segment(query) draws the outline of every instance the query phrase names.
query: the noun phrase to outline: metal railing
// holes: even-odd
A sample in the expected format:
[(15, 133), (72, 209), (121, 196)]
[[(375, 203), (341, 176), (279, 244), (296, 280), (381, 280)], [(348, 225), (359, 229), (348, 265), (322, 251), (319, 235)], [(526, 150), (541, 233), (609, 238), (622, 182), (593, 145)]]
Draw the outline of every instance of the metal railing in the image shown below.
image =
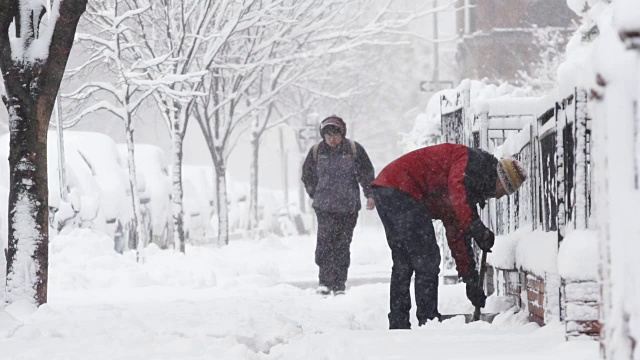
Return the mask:
[[(442, 132), (444, 141), (463, 144), (492, 152), (502, 145), (502, 155), (516, 157), (527, 170), (528, 178), (524, 185), (513, 195), (491, 200), (481, 212), (482, 219), (498, 235), (505, 235), (525, 226), (537, 231), (556, 232), (559, 247), (568, 229), (588, 229), (592, 207), (591, 198), (591, 122), (587, 107), (587, 92), (576, 88), (574, 93), (557, 101), (550, 107), (539, 113), (491, 114), (488, 110), (473, 114), (469, 113), (470, 101), (461, 101), (469, 96), (461, 92), (454, 101), (441, 97)], [(548, 274), (534, 274), (517, 268), (513, 269), (494, 269), (498, 294), (520, 297), (511, 290), (527, 288), (527, 282), (522, 280), (536, 277), (536, 289), (554, 292), (555, 300), (550, 302), (561, 309), (554, 310), (566, 324), (568, 336), (575, 334), (576, 321), (567, 317), (566, 309), (584, 301), (593, 304), (593, 299), (561, 298), (559, 305), (556, 297), (566, 295), (566, 287), (583, 286), (563, 279), (557, 284), (545, 284)], [(517, 303), (524, 301), (537, 304), (530, 317), (544, 324), (545, 302), (542, 297), (550, 294), (536, 294), (536, 299), (517, 299)], [(580, 323), (591, 331), (598, 325), (581, 318)], [(515, 270), (520, 276), (511, 275)], [(475, 106), (487, 110), (487, 106)]]

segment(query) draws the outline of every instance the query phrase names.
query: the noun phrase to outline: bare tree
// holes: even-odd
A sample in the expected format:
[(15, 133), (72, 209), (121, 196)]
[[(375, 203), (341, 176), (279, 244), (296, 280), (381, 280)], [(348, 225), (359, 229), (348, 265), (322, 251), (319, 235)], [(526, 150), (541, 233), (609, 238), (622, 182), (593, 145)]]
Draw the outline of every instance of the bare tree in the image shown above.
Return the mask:
[[(286, 20), (279, 23), (273, 31), (278, 34), (277, 38), (285, 41), (272, 41), (268, 44), (271, 50), (266, 59), (267, 65), (261, 71), (260, 76), (251, 90), (246, 95), (247, 103), (264, 102), (265, 105), (253, 113), (250, 129), (250, 142), (251, 148), (249, 210), (249, 230), (256, 230), (259, 222), (258, 206), (259, 186), (259, 159), (261, 140), (266, 131), (288, 121), (303, 110), (285, 106), (288, 102), (285, 97), (280, 96), (281, 91), (285, 91), (288, 87), (318, 71), (312, 64), (321, 56), (320, 51), (316, 51), (313, 56), (291, 59), (287, 59), (287, 56), (306, 50), (314, 35), (322, 29), (330, 29), (330, 21), (336, 17), (338, 12), (346, 3), (342, 1), (326, 1), (320, 2), (303, 0), (286, 4), (285, 13)], [(320, 50), (317, 45), (312, 45), (311, 50)], [(279, 115), (278, 121), (273, 121), (274, 115)], [(326, 42), (330, 42), (332, 38), (328, 38)]]
[(9, 226), (5, 302), (10, 303), (23, 298), (39, 305), (47, 302), (48, 264), (48, 194), (47, 171), (47, 131), (55, 100), (72, 46), (78, 22), (86, 8), (87, 0), (54, 0), (51, 6), (49, 1), (0, 0), (0, 69), (2, 70), (6, 93), (2, 97), (10, 115), (10, 143), (9, 162), (10, 170), (9, 209)]
[[(271, 9), (267, 6), (256, 9), (252, 8), (259, 0), (184, 0), (172, 1), (152, 0), (151, 10), (138, 16), (143, 46), (134, 50), (150, 54), (152, 58), (158, 58), (157, 54), (171, 54), (170, 62), (160, 62), (147, 71), (149, 81), (161, 86), (154, 96), (170, 132), (172, 141), (172, 155), (171, 159), (173, 191), (172, 191), (174, 234), (175, 240), (179, 241), (180, 251), (185, 252), (185, 245), (182, 179), (183, 142), (189, 118), (196, 99), (204, 94), (205, 85), (202, 81), (198, 82), (186, 81), (198, 73), (202, 76), (220, 60), (220, 52), (232, 35), (254, 25), (257, 20)], [(140, 0), (128, 0), (134, 6), (140, 7)]]
[(83, 109), (74, 117), (66, 121), (66, 126), (72, 126), (88, 115), (98, 112), (105, 111), (122, 120), (124, 124), (128, 154), (127, 158), (132, 207), (133, 211), (132, 233), (138, 259), (148, 239), (144, 236), (142, 222), (135, 161), (134, 134), (133, 120), (137, 112), (156, 88), (146, 80), (148, 68), (162, 61), (168, 61), (169, 56), (164, 55), (157, 59), (142, 59), (139, 53), (130, 49), (141, 45), (135, 42), (139, 39), (136, 17), (150, 8), (150, 4), (143, 4), (141, 8), (131, 8), (129, 2), (122, 0), (116, 0), (112, 2), (89, 1), (86, 16), (86, 26), (91, 32), (78, 34), (75, 39), (85, 50), (84, 54), (88, 55), (88, 59), (66, 73), (71, 77), (77, 77), (101, 68), (102, 77), (106, 74), (113, 78), (100, 81), (88, 81), (71, 92), (62, 96), (76, 102)]
[[(374, 48), (383, 44), (404, 44), (399, 39), (398, 31), (411, 21), (430, 12), (409, 14), (398, 14), (392, 11), (393, 1), (360, 0), (356, 1), (333, 0), (319, 1), (300, 0), (288, 5), (282, 18), (289, 19), (275, 25), (281, 41), (271, 43), (272, 50), (262, 72), (262, 77), (256, 84), (257, 90), (250, 91), (246, 97), (250, 103), (255, 96), (262, 98), (264, 94), (278, 87), (287, 93), (284, 95), (271, 97), (264, 108), (252, 115), (253, 119), (250, 129), (250, 141), (252, 148), (249, 212), (249, 227), (254, 230), (258, 222), (258, 162), (260, 141), (266, 130), (307, 111), (288, 101), (296, 92), (305, 91), (317, 99), (325, 99), (345, 101), (357, 93), (363, 93), (362, 88), (366, 88), (358, 78), (363, 76), (363, 66), (362, 47)], [(293, 82), (289, 82), (284, 89), (281, 85), (291, 73), (298, 78)], [(293, 85), (298, 89), (292, 92), (285, 89)], [(270, 37), (266, 36), (262, 43), (267, 43)], [(280, 115), (274, 123), (274, 114)]]
[[(326, 10), (334, 5), (345, 6), (346, 2), (342, 0), (324, 1), (320, 2), (311, 0), (295, 1), (263, 0), (246, 9), (244, 16), (252, 25), (243, 29), (238, 29), (227, 40), (220, 52), (219, 60), (212, 69), (204, 88), (209, 95), (199, 100), (194, 108), (194, 114), (200, 125), (209, 148), (216, 171), (219, 241), (228, 244), (228, 218), (226, 186), (226, 161), (234, 144), (235, 136), (246, 129), (248, 120), (254, 118), (251, 127), (251, 141), (253, 148), (251, 192), (251, 226), (257, 225), (257, 172), (260, 137), (269, 126), (274, 107), (274, 100), (280, 92), (302, 77), (311, 75), (316, 70), (310, 68), (310, 59), (316, 58), (325, 50), (317, 46), (309, 49), (303, 49), (316, 28), (329, 27), (328, 22), (335, 14)], [(319, 12), (330, 14), (324, 18), (309, 16)]]

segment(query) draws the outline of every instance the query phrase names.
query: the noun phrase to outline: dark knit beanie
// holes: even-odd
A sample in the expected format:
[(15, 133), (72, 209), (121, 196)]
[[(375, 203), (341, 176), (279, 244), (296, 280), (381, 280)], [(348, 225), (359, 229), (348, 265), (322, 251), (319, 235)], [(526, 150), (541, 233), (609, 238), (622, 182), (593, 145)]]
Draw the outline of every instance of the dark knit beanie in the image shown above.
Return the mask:
[(346, 124), (343, 119), (335, 115), (332, 115), (322, 121), (319, 128), (321, 137), (324, 137), (325, 133), (329, 132), (330, 133), (338, 133), (344, 137), (346, 136)]

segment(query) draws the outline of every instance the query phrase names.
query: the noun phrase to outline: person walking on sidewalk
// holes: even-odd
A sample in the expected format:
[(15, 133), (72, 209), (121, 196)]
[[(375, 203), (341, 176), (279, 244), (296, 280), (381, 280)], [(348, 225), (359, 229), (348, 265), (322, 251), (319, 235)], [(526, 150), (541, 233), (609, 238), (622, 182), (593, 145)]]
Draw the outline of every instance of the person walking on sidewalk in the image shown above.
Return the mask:
[(372, 183), (372, 190), (380, 218), (383, 223), (393, 262), (390, 286), (390, 311), (388, 315), (390, 329), (410, 329), (411, 298), (409, 291), (412, 276), (415, 272), (414, 287), (418, 322), (421, 326), (429, 320), (441, 318), (438, 309), (438, 279), (441, 257), (431, 219), (441, 219), (444, 225), (448, 244), (455, 262), (458, 274), (466, 284), (466, 295), (474, 306), (485, 307), (486, 296), (479, 284), (479, 275), (476, 268), (471, 241), (472, 237), (480, 249), (489, 252), (494, 243), (494, 234), (480, 220), (476, 205), (484, 206), (486, 200), (514, 193), (526, 179), (526, 173), (518, 161), (508, 158), (499, 160), (489, 153), (462, 145), (446, 143), (419, 149), (404, 155), (387, 165)]
[(311, 148), (303, 164), (302, 178), (306, 191), (313, 201), (313, 205), (317, 218), (317, 241), (315, 255), (315, 261), (319, 268), (319, 284), (317, 292), (325, 296), (332, 292), (336, 295), (344, 294), (350, 262), (350, 246), (357, 220), (358, 212), (361, 208), (359, 183), (367, 200), (367, 209), (374, 210), (375, 204), (371, 193), (370, 184), (375, 176), (373, 166), (364, 148), (356, 142), (346, 138), (346, 124), (340, 117), (333, 115), (321, 121), (319, 130), (323, 140)]

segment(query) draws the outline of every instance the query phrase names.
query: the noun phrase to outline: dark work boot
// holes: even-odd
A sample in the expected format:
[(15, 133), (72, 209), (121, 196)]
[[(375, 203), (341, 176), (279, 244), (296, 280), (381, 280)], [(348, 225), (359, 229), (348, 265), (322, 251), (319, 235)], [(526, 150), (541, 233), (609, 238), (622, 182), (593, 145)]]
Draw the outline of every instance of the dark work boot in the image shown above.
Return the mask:
[(389, 329), (391, 330), (404, 329), (411, 329), (411, 324), (409, 320), (409, 316), (395, 316), (390, 313), (389, 313), (388, 317), (389, 321)]
[(346, 287), (344, 283), (343, 284), (334, 286), (332, 287), (332, 291), (334, 295), (344, 295)]
[(432, 320), (436, 320), (439, 322), (441, 322), (441, 315), (438, 311), (435, 315), (426, 316), (426, 317), (420, 320), (419, 321), (419, 326), (421, 326), (425, 324), (429, 321)]

